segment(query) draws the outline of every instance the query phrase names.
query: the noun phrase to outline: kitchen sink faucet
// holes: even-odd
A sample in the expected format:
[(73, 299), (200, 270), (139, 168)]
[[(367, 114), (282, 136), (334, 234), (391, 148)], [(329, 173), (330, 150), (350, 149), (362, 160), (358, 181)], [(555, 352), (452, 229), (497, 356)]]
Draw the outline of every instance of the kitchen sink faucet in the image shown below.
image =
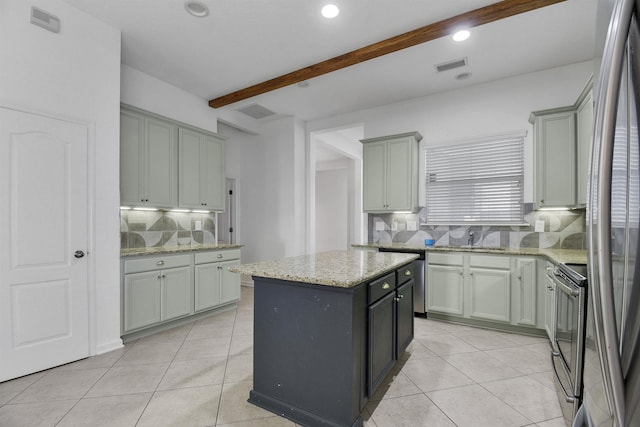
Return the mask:
[(468, 238), (467, 245), (469, 246), (473, 246), (473, 240), (474, 233), (473, 231), (469, 231), (468, 234)]

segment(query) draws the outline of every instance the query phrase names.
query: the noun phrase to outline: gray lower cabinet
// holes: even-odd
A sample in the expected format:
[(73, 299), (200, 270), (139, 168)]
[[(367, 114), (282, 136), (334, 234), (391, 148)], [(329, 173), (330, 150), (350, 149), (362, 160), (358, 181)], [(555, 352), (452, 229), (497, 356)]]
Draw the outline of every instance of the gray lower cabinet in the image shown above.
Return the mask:
[(469, 319), (470, 321), (489, 322), (497, 327), (510, 325), (514, 326), (539, 327), (537, 302), (538, 288), (536, 279), (537, 263), (536, 258), (513, 257), (505, 255), (493, 255), (469, 253), (428, 253), (427, 258), (427, 312), (450, 317)]
[(240, 250), (228, 250), (223, 251), (200, 252), (195, 254), (194, 278), (195, 284), (195, 291), (194, 308), (195, 312), (206, 310), (232, 301), (240, 299), (240, 275), (228, 271), (229, 266), (240, 264)]
[(512, 323), (517, 325), (535, 327), (539, 326), (537, 305), (538, 305), (537, 259), (533, 258), (523, 258), (520, 257), (512, 259), (515, 263), (515, 267), (513, 279), (513, 292)]
[(556, 298), (555, 291), (555, 283), (553, 279), (553, 272), (555, 267), (552, 263), (548, 262), (546, 264), (543, 284), (545, 289), (545, 299), (544, 303), (545, 307), (544, 316), (544, 324), (549, 340), (553, 343), (555, 336), (555, 325), (556, 309), (555, 304)]
[(427, 312), (434, 312), (459, 316), (464, 316), (464, 255), (459, 253), (455, 254), (443, 253), (429, 253), (427, 257), (428, 258), (426, 278), (427, 296)]
[(158, 257), (127, 261), (125, 263), (125, 271), (123, 283), (123, 332), (128, 332), (191, 314), (191, 272), (189, 254), (170, 257)]
[(122, 335), (133, 333), (138, 334), (145, 329), (154, 327), (179, 319), (229, 304), (240, 299), (240, 275), (228, 272), (228, 266), (240, 264), (240, 249), (213, 251), (199, 251), (194, 253), (158, 256), (142, 256), (129, 258), (122, 260)]

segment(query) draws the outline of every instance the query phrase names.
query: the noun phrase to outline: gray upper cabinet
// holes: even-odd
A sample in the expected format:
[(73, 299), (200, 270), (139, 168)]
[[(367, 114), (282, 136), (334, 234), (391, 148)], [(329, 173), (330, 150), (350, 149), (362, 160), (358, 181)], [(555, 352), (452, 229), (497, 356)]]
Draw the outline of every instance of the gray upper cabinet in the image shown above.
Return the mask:
[(173, 123), (152, 117), (136, 112), (122, 109), (121, 114), (121, 131), (120, 174), (121, 204), (132, 206), (150, 206), (162, 208), (171, 208), (177, 206), (177, 147), (176, 142), (177, 128)]
[(370, 212), (416, 211), (418, 207), (418, 145), (422, 137), (417, 131), (403, 134), (360, 140), (363, 144), (363, 211)]
[(534, 133), (534, 208), (565, 207), (573, 207), (576, 203), (576, 116), (574, 107), (568, 107), (559, 109), (540, 111), (531, 113), (530, 121), (533, 125)]
[(224, 140), (213, 135), (184, 128), (179, 128), (179, 207), (184, 208), (201, 209), (221, 211), (225, 209), (224, 188), (224, 179), (225, 175), (224, 162)]
[(590, 81), (578, 100), (577, 110), (577, 207), (586, 207), (587, 197), (588, 171), (589, 167), (590, 153), (592, 138), (592, 133), (594, 108), (593, 99), (592, 82)]
[(121, 110), (120, 190), (121, 194), (121, 204), (125, 206), (146, 206), (158, 208), (178, 208), (199, 209), (211, 211), (223, 211), (225, 207), (224, 187), (225, 171), (224, 137), (169, 119), (131, 107), (123, 106)]

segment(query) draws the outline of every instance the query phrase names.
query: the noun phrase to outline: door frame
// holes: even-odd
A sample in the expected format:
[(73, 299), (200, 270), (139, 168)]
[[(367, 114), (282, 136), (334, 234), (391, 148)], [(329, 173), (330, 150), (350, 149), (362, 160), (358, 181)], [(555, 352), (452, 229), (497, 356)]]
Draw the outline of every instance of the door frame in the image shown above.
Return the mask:
[(95, 220), (96, 206), (96, 169), (95, 142), (96, 138), (95, 123), (87, 120), (50, 111), (10, 102), (6, 102), (0, 99), (0, 108), (7, 109), (40, 116), (52, 119), (65, 121), (86, 127), (87, 131), (87, 214), (87, 281), (88, 337), (88, 350), (89, 356), (97, 355), (97, 315), (96, 264), (94, 259), (96, 226)]

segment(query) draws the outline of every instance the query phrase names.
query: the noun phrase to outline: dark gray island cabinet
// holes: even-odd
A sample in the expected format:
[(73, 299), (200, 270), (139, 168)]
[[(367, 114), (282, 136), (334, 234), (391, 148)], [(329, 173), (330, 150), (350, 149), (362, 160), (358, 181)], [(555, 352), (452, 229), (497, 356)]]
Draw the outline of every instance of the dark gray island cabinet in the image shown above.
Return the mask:
[(270, 262), (233, 266), (232, 271), (254, 276), (254, 352), (253, 387), (248, 401), (304, 426), (326, 426), (357, 427), (363, 424), (361, 413), (370, 398), (413, 338), (413, 260), (417, 255), (389, 253), (333, 251)]

